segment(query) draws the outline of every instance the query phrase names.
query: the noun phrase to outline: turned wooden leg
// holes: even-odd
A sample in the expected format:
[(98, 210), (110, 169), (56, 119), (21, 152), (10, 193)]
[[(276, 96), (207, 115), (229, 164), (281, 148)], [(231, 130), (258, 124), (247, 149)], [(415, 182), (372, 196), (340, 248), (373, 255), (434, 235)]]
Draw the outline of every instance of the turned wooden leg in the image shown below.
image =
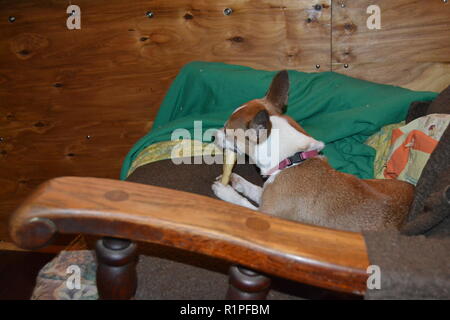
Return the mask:
[(226, 299), (231, 300), (259, 300), (266, 299), (268, 293), (270, 289), (271, 279), (263, 275), (257, 273), (253, 271), (240, 266), (231, 266), (229, 272), (229, 288), (227, 294)]
[(98, 263), (96, 281), (100, 299), (121, 299), (119, 300), (131, 299), (135, 294), (137, 286), (137, 279), (136, 270), (137, 258), (136, 251), (137, 245), (129, 240), (105, 237), (97, 241), (96, 246), (96, 253)]

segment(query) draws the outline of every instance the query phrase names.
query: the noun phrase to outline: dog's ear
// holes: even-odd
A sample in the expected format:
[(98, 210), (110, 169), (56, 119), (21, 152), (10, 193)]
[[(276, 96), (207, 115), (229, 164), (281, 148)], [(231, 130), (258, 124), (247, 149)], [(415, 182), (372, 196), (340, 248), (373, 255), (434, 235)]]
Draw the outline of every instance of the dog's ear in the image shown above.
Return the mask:
[(249, 138), (258, 143), (265, 140), (269, 135), (272, 126), (269, 113), (266, 109), (263, 109), (257, 113), (254, 118), (250, 121), (248, 125), (249, 129), (253, 129), (253, 134), (249, 134)]
[(265, 98), (272, 110), (273, 111), (281, 114), (285, 112), (285, 107), (288, 101), (289, 85), (290, 87), (288, 71), (284, 70), (277, 73), (273, 79)]

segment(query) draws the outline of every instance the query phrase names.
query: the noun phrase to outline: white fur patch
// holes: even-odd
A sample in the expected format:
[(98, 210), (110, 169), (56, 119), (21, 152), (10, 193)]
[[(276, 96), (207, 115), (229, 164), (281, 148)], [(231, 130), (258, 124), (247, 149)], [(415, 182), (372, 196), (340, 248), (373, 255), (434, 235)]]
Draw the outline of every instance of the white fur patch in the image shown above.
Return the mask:
[(324, 147), (324, 143), (302, 133), (297, 130), (289, 124), (287, 120), (279, 116), (271, 116), (270, 120), (272, 124), (271, 134), (269, 136), (263, 143), (258, 144), (255, 148), (255, 153), (250, 155), (261, 170), (261, 175), (267, 175), (271, 168), (275, 167), (281, 161), (297, 152), (304, 151), (316, 150), (320, 151)]
[(232, 187), (237, 191), (241, 193), (246, 197), (250, 199), (259, 204), (260, 202), (261, 197), (262, 193), (262, 188), (249, 182), (242, 177), (234, 173), (231, 174), (230, 180)]
[(212, 189), (215, 195), (220, 199), (228, 202), (246, 207), (254, 210), (258, 210), (259, 209), (252, 204), (251, 204), (248, 199), (247, 199), (241, 195), (229, 185), (225, 185), (220, 182), (221, 181), (217, 181), (212, 184)]

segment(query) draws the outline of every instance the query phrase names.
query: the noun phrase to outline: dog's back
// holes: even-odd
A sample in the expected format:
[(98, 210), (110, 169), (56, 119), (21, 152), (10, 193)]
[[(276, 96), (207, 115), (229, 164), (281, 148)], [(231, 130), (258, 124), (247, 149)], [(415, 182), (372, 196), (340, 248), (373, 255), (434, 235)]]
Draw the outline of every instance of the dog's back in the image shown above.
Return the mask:
[(279, 217), (306, 223), (350, 231), (373, 230), (378, 230), (392, 226), (399, 227), (406, 215), (413, 198), (414, 186), (406, 182), (395, 180), (363, 180), (351, 175), (339, 172), (330, 167), (325, 158), (313, 158), (279, 173), (272, 182), (266, 183), (262, 196), (260, 211)]

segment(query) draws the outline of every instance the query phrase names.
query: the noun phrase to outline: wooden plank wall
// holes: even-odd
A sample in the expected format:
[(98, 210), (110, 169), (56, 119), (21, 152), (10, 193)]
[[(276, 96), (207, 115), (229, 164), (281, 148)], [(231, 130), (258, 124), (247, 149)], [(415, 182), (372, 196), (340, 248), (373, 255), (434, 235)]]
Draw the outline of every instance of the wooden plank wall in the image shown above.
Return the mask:
[[(194, 60), (220, 61), (271, 70), (286, 68), (312, 72), (332, 70), (374, 81), (400, 85), (416, 89), (439, 90), (449, 84), (450, 32), (450, 6), (439, 0), (355, 0), (351, 1), (311, 0), (131, 0), (82, 0), (70, 1), (81, 7), (81, 30), (67, 30), (66, 25), (68, 1), (56, 0), (0, 0), (0, 239), (8, 239), (6, 225), (9, 214), (39, 183), (56, 176), (67, 175), (117, 178), (123, 158), (134, 142), (149, 130), (160, 103), (170, 83), (184, 64)], [(368, 4), (378, 4), (382, 11), (382, 30), (372, 31), (365, 26)], [(232, 15), (223, 15), (224, 8), (232, 8)], [(152, 19), (146, 16), (147, 11), (153, 13)], [(16, 17), (11, 23), (9, 17)]]
[[(332, 58), (332, 70), (355, 77), (377, 82), (398, 85), (416, 90), (422, 90), (441, 91), (450, 84), (450, 3), (445, 3), (441, 0), (340, 0), (333, 1)], [(369, 15), (365, 12), (370, 5), (378, 5), (381, 10), (381, 30), (369, 30), (365, 24)]]
[[(6, 218), (22, 199), (40, 183), (52, 177), (66, 175), (117, 178), (123, 158), (133, 143), (149, 129), (162, 99), (170, 83), (184, 64), (194, 60), (221, 61), (259, 68), (280, 69), (285, 67), (314, 72), (318, 63), (321, 70), (330, 70), (330, 0), (324, 1), (326, 9), (310, 13), (316, 1), (259, 1), (160, 0), (156, 1), (90, 0), (71, 1), (81, 7), (81, 29), (69, 31), (66, 27), (68, 1), (10, 1), (0, 1), (0, 136), (2, 140), (0, 146), (0, 239), (7, 239)], [(228, 16), (223, 14), (224, 8), (232, 8), (233, 13)], [(154, 12), (152, 19), (145, 16), (148, 11)], [(7, 21), (9, 16), (17, 17), (13, 23)]]

